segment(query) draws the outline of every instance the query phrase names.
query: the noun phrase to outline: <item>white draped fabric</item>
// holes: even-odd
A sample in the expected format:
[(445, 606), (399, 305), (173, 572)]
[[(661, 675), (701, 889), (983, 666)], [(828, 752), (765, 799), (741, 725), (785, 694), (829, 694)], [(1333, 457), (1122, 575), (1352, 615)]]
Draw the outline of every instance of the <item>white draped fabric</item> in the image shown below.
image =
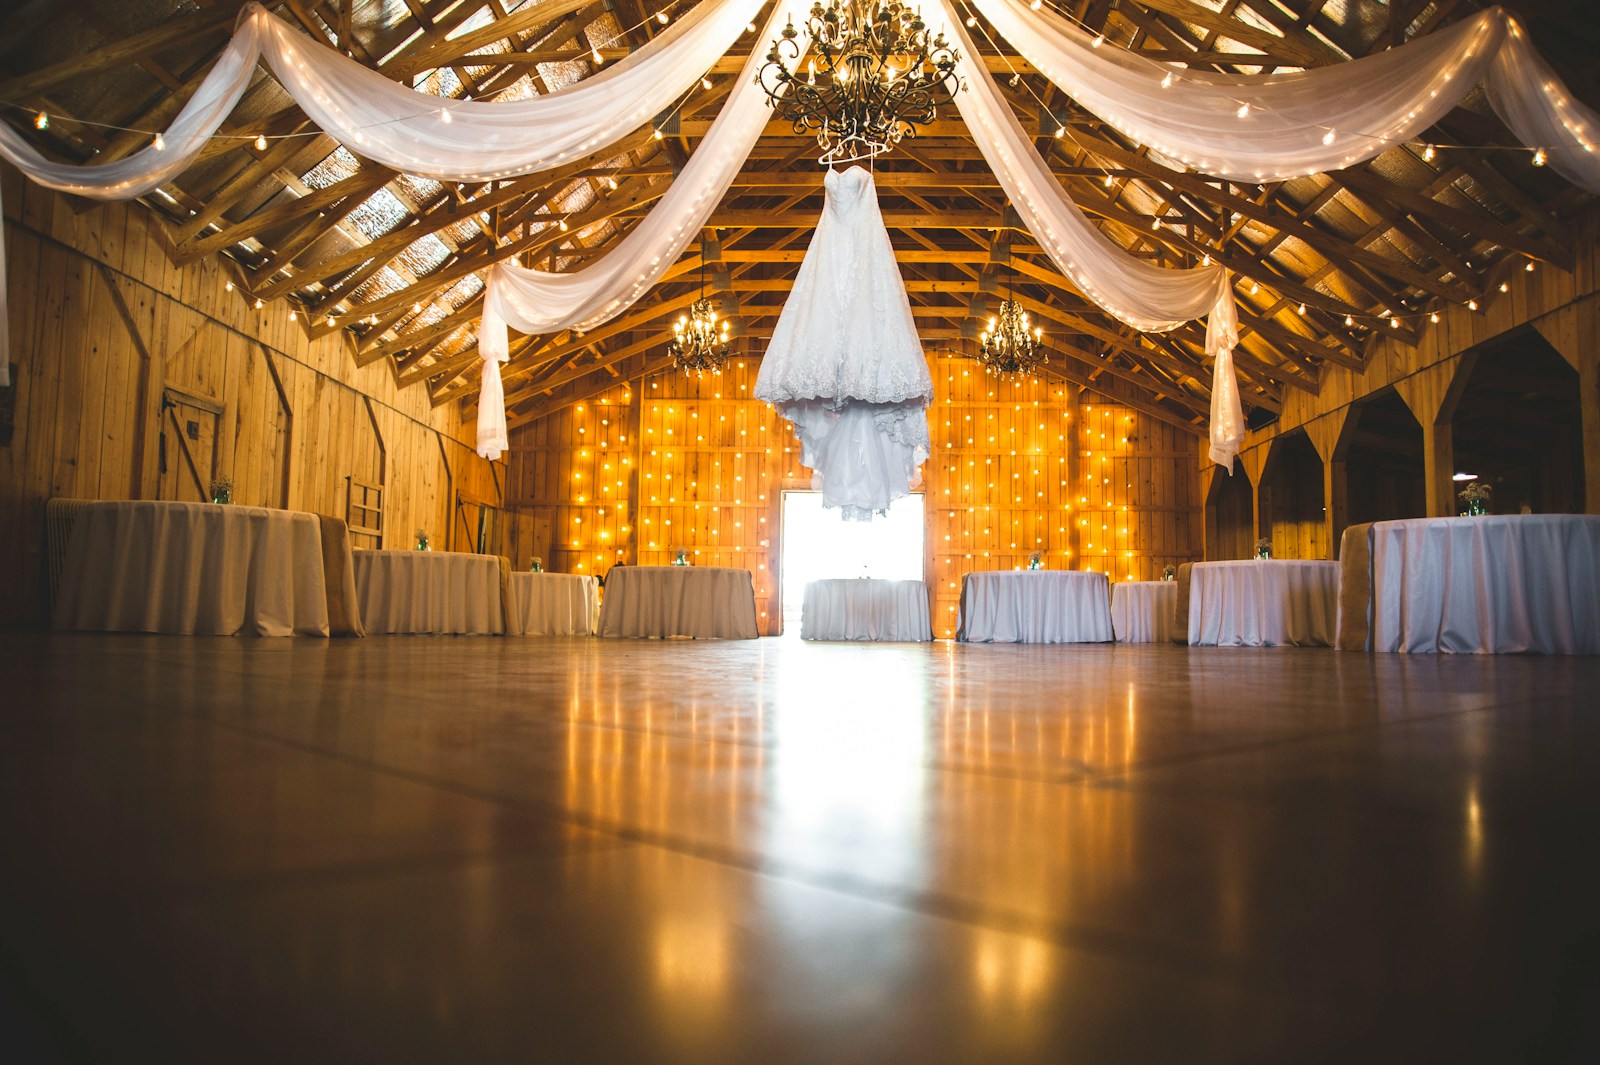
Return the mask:
[(1207, 174), (1255, 184), (1352, 166), (1418, 135), (1443, 117), (1479, 83), (1487, 81), (1493, 107), (1524, 146), (1545, 149), (1552, 165), (1575, 183), (1600, 194), (1600, 160), (1590, 150), (1600, 117), (1573, 98), (1530, 46), (1519, 24), (1496, 6), (1438, 32), (1378, 54), (1322, 68), (1262, 75), (1215, 73), (1155, 62), (1122, 48), (1095, 45), (1095, 38), (1049, 8), (1032, 10), (1027, 0), (970, 0), (1004, 38), (1049, 80), (1088, 110), (1163, 157)]
[[(1301, 73), (1235, 76), (1156, 66), (1121, 49), (1102, 47), (1048, 10), (1032, 11), (1020, 0), (973, 0), (1030, 62), (1092, 110), (1164, 156), (1213, 174), (1254, 182), (1347, 165), (1421, 131), (1482, 79), (1498, 112), (1526, 145), (1543, 148), (1555, 168), (1590, 191), (1600, 192), (1600, 163), (1588, 138), (1600, 117), (1573, 99), (1531, 47), (1519, 25), (1497, 8), (1379, 56)], [(760, 8), (763, 0), (704, 0), (649, 45), (604, 71), (557, 93), (518, 102), (457, 101), (410, 90), (306, 37), (254, 4), (244, 7), (234, 38), (174, 122), (151, 146), (113, 163), (82, 166), (51, 162), (8, 127), (0, 125), (0, 156), (47, 187), (95, 199), (128, 199), (147, 193), (183, 170), (233, 109), (262, 58), (304, 111), (349, 150), (399, 170), (443, 180), (477, 181), (547, 170), (592, 152), (664, 110), (725, 52)], [(940, 0), (967, 88), (955, 102), (1027, 226), (1063, 273), (1109, 313), (1140, 330), (1159, 331), (1207, 315), (1206, 351), (1214, 361), (1211, 457), (1227, 467), (1245, 432), (1231, 360), (1237, 329), (1229, 278), (1219, 267), (1169, 271), (1137, 259), (1100, 234), (1065, 194), (981, 64), (951, 0)], [(506, 325), (532, 333), (592, 328), (628, 308), (666, 273), (716, 206), (769, 115), (753, 73), (765, 57), (758, 44), (711, 130), (655, 209), (597, 264), (568, 274), (549, 274), (502, 264), (491, 270), (480, 338), (487, 398), (492, 398), (507, 351)], [(484, 403), (479, 420), (483, 454), (498, 455), (505, 447), (504, 403)], [(791, 15), (805, 13), (804, 0), (779, 0), (758, 41), (770, 39)], [(5, 328), (0, 327), (0, 383), (9, 383)]]
[(1487, 517), (1414, 519), (1376, 523), (1371, 527), (1372, 649), (1382, 652), (1600, 654), (1600, 515), (1509, 515)]
[(533, 572), (511, 573), (506, 588), (506, 615), (509, 635), (542, 636), (593, 635), (598, 618), (599, 606), (598, 581), (591, 575)]
[(1088, 298), (1124, 323), (1144, 331), (1165, 331), (1191, 320), (1208, 317), (1206, 352), (1214, 361), (1210, 441), (1211, 460), (1230, 469), (1244, 435), (1244, 419), (1232, 367), (1232, 351), (1238, 340), (1236, 309), (1227, 272), (1217, 265), (1184, 270), (1159, 267), (1133, 256), (1101, 233), (1080, 211), (1036, 149), (987, 71), (977, 60), (978, 53), (950, 0), (940, 0), (961, 57), (956, 68), (967, 88), (956, 95), (956, 105), (980, 149), (1027, 227), (1056, 265)]
[[(552, 169), (579, 158), (643, 125), (668, 107), (727, 51), (761, 7), (763, 0), (705, 0), (646, 46), (593, 77), (550, 95), (503, 103), (444, 99), (400, 85), (302, 34), (255, 3), (243, 8), (232, 40), (177, 118), (150, 146), (113, 163), (80, 165), (50, 161), (10, 127), (0, 124), (0, 155), (36, 182), (56, 190), (101, 200), (131, 199), (148, 193), (185, 169), (233, 109), (252, 79), (258, 59), (263, 60), (305, 113), (349, 150), (395, 169), (442, 180), (481, 181)], [(9, 382), (4, 329), (0, 329), (0, 384)]]
[[(499, 403), (479, 399), (478, 454), (493, 459), (503, 450), (507, 434), (499, 363), (509, 360), (508, 325), (530, 335), (566, 329), (591, 330), (630, 307), (660, 280), (703, 226), (743, 164), (770, 115), (764, 94), (754, 79), (766, 55), (759, 46), (753, 50), (722, 110), (671, 187), (646, 217), (596, 263), (572, 272), (548, 272), (503, 262), (489, 270), (478, 340), (484, 386), (502, 390)], [(801, 0), (779, 0), (759, 40), (775, 37), (784, 20), (804, 9)]]

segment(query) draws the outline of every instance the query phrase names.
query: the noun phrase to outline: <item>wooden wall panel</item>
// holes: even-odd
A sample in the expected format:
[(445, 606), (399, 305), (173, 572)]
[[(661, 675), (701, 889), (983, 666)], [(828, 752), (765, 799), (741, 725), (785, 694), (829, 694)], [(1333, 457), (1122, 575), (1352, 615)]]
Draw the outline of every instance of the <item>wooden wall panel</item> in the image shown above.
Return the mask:
[[(471, 449), (471, 433), (455, 406), (433, 408), (424, 389), (399, 390), (384, 363), (357, 368), (338, 335), (311, 340), (283, 301), (257, 310), (227, 286), (227, 274), (216, 260), (178, 269), (167, 259), (154, 217), (138, 206), (108, 205), (81, 212), (64, 198), (24, 183), (9, 169), (3, 175), (11, 307), (10, 335), (17, 406), (15, 438), (0, 454), (0, 624), (36, 623), (43, 618), (40, 576), (43, 501), (53, 496), (88, 498), (156, 498), (183, 482), (169, 472), (178, 460), (177, 427), (162, 412), (163, 395), (196, 397), (221, 409), (205, 428), (215, 436), (196, 444), (208, 469), (234, 477), (236, 502), (345, 516), (348, 477), (387, 482), (384, 547), (409, 547), (416, 528), (427, 528), (438, 539), (450, 528), (456, 487), (476, 503), (498, 504), (501, 480)], [(162, 435), (167, 437), (169, 476), (161, 476)]]
[[(934, 358), (935, 401), (929, 413), (933, 452), (923, 470), (926, 518), (925, 579), (929, 580), (936, 636), (954, 635), (961, 578), (971, 570), (1022, 568), (1033, 550), (1042, 551), (1050, 568), (1094, 568), (1119, 579), (1158, 579), (1163, 567), (1199, 557), (1200, 529), (1194, 437), (1063, 383), (997, 381), (968, 359)], [(513, 434), (507, 505), (531, 509), (549, 524), (548, 545), (535, 550), (553, 571), (603, 572), (615, 563), (666, 564), (677, 546), (692, 552), (698, 564), (744, 567), (753, 573), (763, 633), (778, 632), (780, 611), (781, 492), (810, 489), (810, 471), (799, 463), (799, 445), (787, 423), (751, 395), (759, 362), (734, 359), (723, 374), (696, 381), (671, 373), (629, 384), (520, 428)], [(1076, 523), (1091, 524), (1106, 528), (1079, 557)], [(1073, 425), (1080, 407), (1088, 425)]]

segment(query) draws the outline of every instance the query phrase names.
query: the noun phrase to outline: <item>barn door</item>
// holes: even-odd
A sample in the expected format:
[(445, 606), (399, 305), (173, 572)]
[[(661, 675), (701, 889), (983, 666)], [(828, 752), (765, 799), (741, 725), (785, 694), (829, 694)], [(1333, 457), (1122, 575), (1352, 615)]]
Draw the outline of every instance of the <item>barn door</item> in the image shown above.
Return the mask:
[(216, 452), (222, 406), (211, 400), (167, 388), (163, 393), (159, 450), (159, 480), (158, 499), (178, 501), (210, 501), (210, 484), (215, 472)]

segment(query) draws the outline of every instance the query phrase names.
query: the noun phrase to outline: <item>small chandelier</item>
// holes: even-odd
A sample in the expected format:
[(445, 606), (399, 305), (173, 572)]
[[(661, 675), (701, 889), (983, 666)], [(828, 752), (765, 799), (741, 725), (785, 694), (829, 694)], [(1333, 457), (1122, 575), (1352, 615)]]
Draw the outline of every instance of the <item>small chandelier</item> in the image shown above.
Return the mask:
[(1008, 297), (1000, 303), (998, 315), (989, 319), (987, 328), (980, 336), (979, 358), (988, 373), (1003, 377), (1024, 377), (1032, 374), (1048, 360), (1042, 344), (1042, 328), (1031, 328), (1029, 315), (1014, 298)]
[(939, 104), (950, 103), (962, 84), (954, 69), (959, 57), (941, 33), (933, 36), (917, 11), (899, 0), (831, 0), (814, 4), (803, 28), (810, 39), (810, 54), (803, 72), (790, 73), (783, 60), (797, 61), (801, 53), (792, 19), (772, 45), (757, 78), (773, 110), (799, 134), (814, 134), (823, 153), (819, 160), (830, 165), (872, 158), (889, 150), (905, 136), (915, 136), (915, 126), (933, 123)]
[(674, 336), (668, 347), (675, 366), (688, 376), (698, 377), (707, 372), (719, 374), (727, 357), (730, 322), (726, 319), (719, 320), (710, 300), (704, 296), (704, 264), (702, 260), (701, 273), (701, 296), (692, 303), (688, 316), (680, 316), (674, 327)]

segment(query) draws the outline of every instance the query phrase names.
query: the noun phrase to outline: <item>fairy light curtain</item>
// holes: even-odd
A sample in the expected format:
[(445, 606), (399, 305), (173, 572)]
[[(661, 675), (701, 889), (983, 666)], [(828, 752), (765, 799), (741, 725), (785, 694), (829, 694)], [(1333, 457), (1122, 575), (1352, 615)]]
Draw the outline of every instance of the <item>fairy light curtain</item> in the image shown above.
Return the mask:
[[(1049, 10), (1032, 11), (1019, 0), (973, 0), (1023, 55), (1093, 111), (1163, 155), (1214, 175), (1253, 182), (1349, 165), (1417, 133), (1486, 77), (1491, 99), (1510, 129), (1579, 186), (1600, 193), (1600, 168), (1590, 139), (1600, 120), (1570, 95), (1530, 46), (1520, 26), (1497, 8), (1379, 56), (1301, 73), (1237, 77), (1156, 66), (1124, 50), (1103, 47)], [(8, 127), (0, 124), (0, 156), (46, 187), (96, 199), (129, 199), (145, 194), (182, 171), (237, 103), (261, 58), (309, 116), (349, 150), (395, 169), (443, 180), (482, 181), (552, 169), (612, 141), (666, 109), (734, 43), (763, 0), (706, 0), (643, 49), (600, 74), (551, 95), (507, 103), (445, 100), (398, 85), (302, 35), (255, 4), (244, 8), (233, 40), (173, 124), (146, 149), (111, 164), (81, 166), (51, 162)], [(1059, 268), (1108, 312), (1138, 329), (1160, 330), (1206, 315), (1208, 352), (1214, 360), (1212, 458), (1229, 461), (1244, 433), (1230, 361), (1237, 334), (1230, 285), (1222, 269), (1163, 270), (1129, 256), (1082, 216), (1027, 139), (976, 55), (951, 0), (939, 0), (962, 52), (968, 91), (957, 95), (957, 105), (1026, 223)], [(601, 261), (578, 272), (556, 275), (503, 266), (491, 271), (483, 340), (486, 376), (506, 357), (505, 323), (530, 332), (592, 327), (626, 309), (669, 269), (725, 190), (767, 117), (748, 68), (686, 171), (635, 231)], [(484, 453), (504, 450), (504, 405), (490, 405)], [(790, 13), (804, 14), (804, 0), (780, 0), (761, 39), (769, 39)], [(5, 329), (0, 327), (0, 381), (9, 382)]]

